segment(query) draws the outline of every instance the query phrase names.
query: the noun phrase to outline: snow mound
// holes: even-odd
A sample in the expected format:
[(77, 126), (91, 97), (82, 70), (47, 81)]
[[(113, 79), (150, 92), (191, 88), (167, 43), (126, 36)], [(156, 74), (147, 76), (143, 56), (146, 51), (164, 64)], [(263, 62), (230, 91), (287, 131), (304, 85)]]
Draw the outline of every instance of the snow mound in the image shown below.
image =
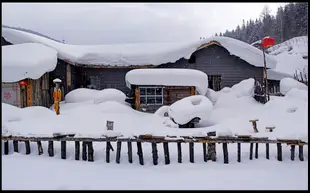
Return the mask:
[(138, 69), (132, 70), (126, 73), (125, 79), (127, 87), (131, 89), (131, 85), (149, 85), (170, 86), (195, 86), (198, 93), (202, 95), (206, 95), (208, 84), (208, 76), (203, 72), (198, 70), (190, 69), (172, 69)]
[(25, 43), (23, 44), (2, 46), (2, 82), (16, 82), (27, 78), (36, 79), (40, 78), (44, 73), (52, 71), (56, 68), (57, 62), (57, 51), (41, 44), (31, 43)]
[(97, 95), (99, 91), (97, 90), (90, 89), (84, 88), (79, 88), (71, 91), (65, 95), (65, 99), (66, 103), (76, 103), (89, 101), (93, 101), (96, 96)]
[[(220, 92), (217, 92), (209, 88), (208, 89), (206, 94), (206, 98), (207, 96), (208, 98), (213, 104), (217, 101), (220, 96)], [(225, 88), (227, 88), (226, 86)]]
[(32, 107), (28, 107), (22, 108), (22, 110), (24, 113), (24, 114), (23, 118), (32, 117), (40, 118), (41, 117), (56, 116), (55, 112), (54, 112), (48, 108), (41, 106), (30, 106)]
[(285, 98), (295, 99), (299, 100), (308, 101), (308, 91), (299, 89), (297, 88), (292, 88), (286, 93)]
[(17, 121), (21, 120), (21, 119), (23, 115), (22, 109), (18, 107), (8, 104), (4, 103), (3, 103), (2, 104), (2, 121), (5, 122)]
[(121, 103), (125, 103), (126, 95), (121, 91), (117, 89), (107, 88), (109, 89), (105, 89), (98, 92), (94, 98), (94, 103), (96, 104), (108, 101), (116, 101)]
[(254, 96), (254, 88), (255, 88), (254, 86), (255, 80), (252, 78), (248, 79), (243, 80), (237, 84), (233, 86), (232, 86), (231, 90), (236, 93), (237, 98), (238, 97), (249, 96)]
[(290, 89), (294, 88), (298, 88), (299, 89), (308, 91), (308, 86), (302, 83), (297, 81), (297, 80), (290, 78), (283, 78), (280, 82), (280, 92), (284, 95), (286, 95), (287, 92), (291, 90)]
[(177, 123), (182, 125), (187, 123), (193, 119), (197, 117), (201, 119), (207, 120), (209, 117), (211, 113), (213, 107), (212, 103), (208, 98), (204, 96), (197, 95), (195, 96), (190, 96), (177, 101), (171, 105), (168, 109), (169, 117), (175, 121)]
[(160, 116), (161, 117), (165, 117), (165, 115), (168, 115), (168, 110), (169, 106), (164, 106), (166, 105), (162, 106), (158, 109), (157, 110), (154, 114)]
[[(182, 58), (190, 59), (190, 57), (197, 49), (206, 47), (208, 43), (215, 41), (229, 51), (231, 55), (237, 56), (254, 66), (261, 67), (263, 66), (262, 60), (263, 56), (261, 50), (258, 49), (244, 42), (231, 38), (217, 36), (199, 40), (192, 42), (172, 43), (132, 44), (124, 44), (120, 45), (116, 44), (106, 45), (86, 46), (70, 45), (61, 43), (30, 33), (18, 30), (2, 27), (2, 36), (9, 42), (14, 44), (34, 42), (35, 43), (40, 43), (57, 50), (59, 58), (68, 60), (74, 63), (82, 64), (103, 65), (119, 66), (144, 65), (157, 65), (165, 63), (174, 62)], [(274, 68), (276, 65), (276, 60), (271, 56), (266, 54), (267, 68)]]

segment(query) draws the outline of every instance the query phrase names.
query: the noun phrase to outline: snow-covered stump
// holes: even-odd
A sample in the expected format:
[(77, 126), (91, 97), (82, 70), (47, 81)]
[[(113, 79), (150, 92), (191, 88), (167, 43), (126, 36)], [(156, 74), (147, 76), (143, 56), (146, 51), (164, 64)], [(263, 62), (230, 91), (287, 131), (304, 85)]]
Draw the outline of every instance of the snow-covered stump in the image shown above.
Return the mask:
[(178, 163), (182, 163), (182, 155), (181, 142), (177, 142), (177, 146), (178, 158)]
[(43, 153), (43, 149), (41, 141), (37, 141), (38, 151), (38, 155), (42, 155)]
[(277, 143), (277, 159), (278, 161), (282, 161), (282, 147), (281, 143)]
[(80, 158), (80, 142), (79, 141), (75, 141), (75, 160), (79, 160)]
[(169, 148), (168, 142), (163, 142), (164, 155), (165, 159), (165, 164), (167, 164), (165, 165), (170, 164)]
[(250, 152), (249, 159), (252, 160), (253, 158), (253, 143), (250, 143)]
[(25, 141), (25, 143), (26, 155), (29, 155), (31, 153), (30, 146), (30, 141)]
[(266, 159), (269, 159), (269, 143), (266, 143)]
[(258, 159), (258, 145), (260, 144), (256, 143), (255, 144), (255, 159)]
[(87, 142), (88, 152), (88, 160), (89, 162), (93, 162), (94, 160), (94, 155), (93, 142), (89, 141), (91, 142)]
[(14, 152), (17, 152), (18, 154), (18, 141), (17, 140), (13, 140), (13, 146)]
[(224, 164), (228, 164), (229, 163), (228, 152), (228, 147), (227, 143), (223, 143), (223, 150)]
[(121, 141), (117, 141), (116, 157), (116, 163), (120, 164), (118, 163), (120, 163), (121, 149), (121, 144), (122, 142)]
[(252, 120), (248, 121), (251, 122), (253, 127), (254, 132), (257, 133), (259, 132), (257, 128), (257, 121), (260, 121), (257, 119)]
[(61, 159), (66, 159), (66, 141), (61, 141)]
[(142, 147), (142, 143), (141, 142), (137, 142), (137, 154), (139, 158), (139, 161), (140, 165), (144, 165), (143, 154)]
[(8, 141), (4, 141), (4, 154), (7, 155), (9, 154), (9, 141), (7, 140)]
[(158, 153), (157, 146), (156, 142), (152, 142), (152, 152), (153, 164), (156, 165), (158, 164)]
[(303, 150), (303, 145), (299, 145), (299, 157), (300, 161), (304, 161)]
[(127, 142), (128, 152), (128, 162), (131, 163), (133, 162), (132, 155), (132, 142), (130, 141)]
[(189, 144), (189, 154), (190, 162), (193, 163), (194, 163), (194, 144), (195, 143), (191, 142)]
[[(207, 154), (208, 160), (213, 160), (211, 161), (216, 162), (216, 143), (208, 143), (207, 148), (208, 152)], [(209, 132), (208, 131), (207, 136), (216, 136), (216, 132)]]
[(85, 141), (83, 141), (82, 144), (82, 160), (85, 161), (87, 160), (87, 145)]
[(291, 160), (294, 161), (295, 155), (295, 145), (291, 145)]
[(54, 155), (54, 147), (53, 143), (55, 142), (52, 141), (48, 141), (48, 153), (50, 157), (53, 157)]
[(237, 143), (237, 161), (240, 162), (241, 162), (241, 143)]
[(206, 143), (201, 144), (203, 145), (203, 156), (204, 162), (207, 162), (207, 152)]

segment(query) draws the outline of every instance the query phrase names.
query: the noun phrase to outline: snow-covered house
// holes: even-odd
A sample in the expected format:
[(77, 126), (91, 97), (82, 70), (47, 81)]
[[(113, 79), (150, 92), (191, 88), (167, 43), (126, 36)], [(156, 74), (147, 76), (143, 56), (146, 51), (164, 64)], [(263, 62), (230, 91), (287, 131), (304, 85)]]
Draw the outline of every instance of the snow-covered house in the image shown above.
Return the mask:
[(2, 102), (21, 107), (25, 107), (35, 105), (46, 106), (47, 108), (50, 104), (50, 94), (49, 71), (53, 71), (55, 69), (57, 61), (57, 53), (55, 50), (41, 44), (31, 43), (27, 43), (23, 44), (2, 46)]
[(159, 108), (164, 105), (170, 105), (179, 100), (189, 96), (197, 94), (201, 95), (205, 95), (207, 91), (208, 85), (208, 78), (206, 74), (200, 71), (191, 69), (176, 69), (172, 68), (166, 69), (156, 69), (138, 69), (132, 70), (127, 73), (125, 78), (127, 87), (131, 89), (132, 100), (130, 101), (133, 107), (138, 110), (149, 112), (155, 112)]

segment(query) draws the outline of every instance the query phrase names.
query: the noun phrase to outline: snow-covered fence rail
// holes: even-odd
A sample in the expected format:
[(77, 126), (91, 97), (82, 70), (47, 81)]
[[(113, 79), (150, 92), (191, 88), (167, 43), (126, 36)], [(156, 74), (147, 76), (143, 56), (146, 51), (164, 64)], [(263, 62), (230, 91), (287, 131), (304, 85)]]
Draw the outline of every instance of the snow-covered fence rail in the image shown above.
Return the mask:
[(54, 157), (54, 142), (60, 141), (61, 145), (61, 158), (66, 160), (66, 142), (75, 142), (75, 160), (80, 160), (80, 143), (82, 143), (82, 160), (94, 161), (94, 153), (93, 142), (106, 142), (106, 162), (110, 163), (110, 150), (114, 151), (111, 142), (116, 142), (116, 163), (120, 163), (121, 149), (122, 143), (127, 143), (128, 162), (133, 163), (132, 155), (132, 143), (135, 142), (137, 146), (137, 154), (139, 158), (139, 163), (144, 166), (142, 143), (151, 143), (153, 164), (158, 165), (158, 153), (157, 144), (162, 142), (163, 146), (165, 164), (170, 164), (169, 148), (168, 143), (176, 143), (177, 145), (178, 162), (182, 164), (182, 148), (181, 143), (189, 143), (189, 161), (194, 164), (194, 144), (200, 143), (203, 147), (203, 158), (206, 163), (209, 160), (216, 161), (216, 144), (222, 144), (223, 155), (225, 164), (229, 163), (228, 143), (237, 143), (237, 161), (241, 163), (241, 144), (250, 144), (249, 160), (253, 160), (253, 148), (255, 143), (254, 156), (258, 160), (258, 150), (259, 144), (265, 144), (266, 152), (266, 159), (269, 159), (269, 150), (270, 144), (276, 144), (277, 148), (277, 160), (282, 162), (282, 144), (290, 145), (291, 157), (289, 158), (293, 161), (295, 157), (295, 147), (298, 146), (299, 161), (304, 161), (303, 150), (304, 145), (309, 145), (306, 142), (295, 139), (269, 139), (265, 137), (237, 136), (221, 136), (217, 137), (211, 136), (197, 137), (183, 136), (179, 137), (173, 136), (162, 136), (142, 135), (131, 138), (125, 138), (121, 136), (115, 137), (102, 137), (98, 138), (90, 137), (76, 137), (75, 134), (65, 134), (51, 137), (39, 137), (7, 136), (1, 136), (2, 141), (4, 141), (4, 153), (5, 155), (9, 154), (9, 141), (13, 141), (13, 146), (14, 152), (18, 152), (18, 142), (25, 142), (26, 154), (31, 154), (30, 146), (30, 142), (36, 142), (37, 144), (39, 155), (43, 154), (42, 141), (48, 142), (48, 148), (47, 152), (50, 157)]

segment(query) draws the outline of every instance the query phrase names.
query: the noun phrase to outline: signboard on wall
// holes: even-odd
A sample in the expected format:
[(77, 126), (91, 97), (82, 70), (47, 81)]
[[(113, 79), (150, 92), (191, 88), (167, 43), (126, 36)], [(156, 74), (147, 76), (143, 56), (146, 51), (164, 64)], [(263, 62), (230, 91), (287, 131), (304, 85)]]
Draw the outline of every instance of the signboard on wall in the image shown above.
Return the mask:
[(2, 101), (3, 103), (10, 104), (16, 106), (21, 107), (20, 92), (20, 88), (18, 84), (19, 83), (2, 83)]

